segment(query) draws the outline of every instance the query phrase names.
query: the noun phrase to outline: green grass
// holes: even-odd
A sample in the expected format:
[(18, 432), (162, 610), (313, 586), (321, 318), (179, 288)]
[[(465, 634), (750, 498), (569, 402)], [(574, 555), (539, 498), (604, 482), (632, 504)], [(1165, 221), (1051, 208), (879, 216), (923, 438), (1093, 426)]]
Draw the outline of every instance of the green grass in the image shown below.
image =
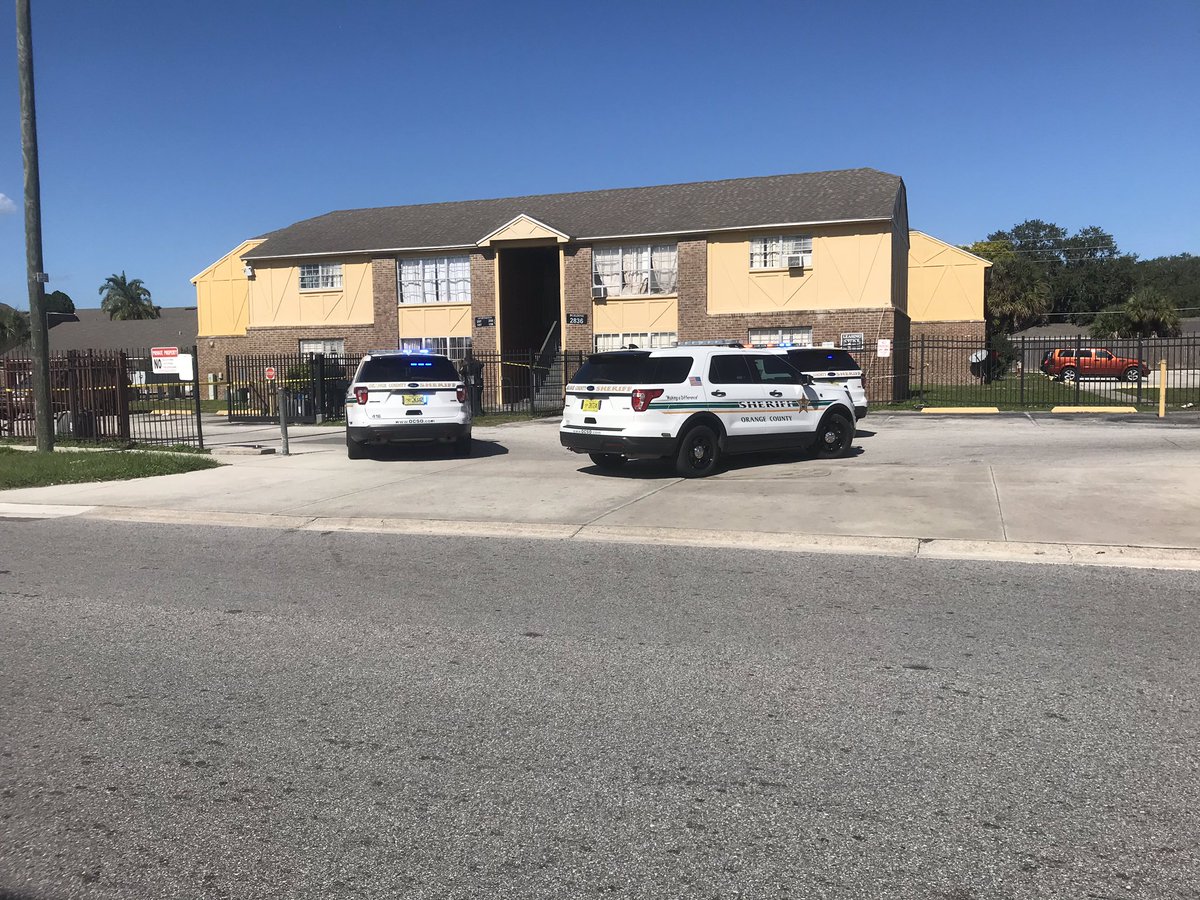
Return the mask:
[(68, 450), (47, 454), (18, 450), (11, 446), (0, 446), (0, 490), (63, 484), (120, 480), (181, 473), (217, 467), (221, 464), (206, 456), (135, 450), (74, 451)]
[[(922, 399), (918, 394), (917, 387), (913, 384), (910, 398), (904, 401), (879, 405), (894, 409), (920, 409), (925, 407), (992, 406), (1005, 410), (1027, 410), (1048, 409), (1054, 406), (1075, 405), (1075, 386), (1039, 376), (1026, 376), (1023, 403), (1022, 398), (1021, 382), (1019, 378), (1005, 378), (986, 384), (978, 382), (954, 385), (925, 385)], [(1097, 405), (1102, 401), (1093, 394), (1081, 390), (1080, 399), (1081, 405)]]
[[(1167, 388), (1166, 404), (1170, 408), (1180, 408), (1187, 404), (1191, 404), (1195, 407), (1200, 407), (1200, 386), (1184, 388)], [(1159, 401), (1159, 389), (1155, 387), (1143, 387), (1142, 392), (1141, 406), (1157, 408)], [(1121, 387), (1121, 393), (1128, 396), (1129, 402), (1136, 402), (1137, 387)]]

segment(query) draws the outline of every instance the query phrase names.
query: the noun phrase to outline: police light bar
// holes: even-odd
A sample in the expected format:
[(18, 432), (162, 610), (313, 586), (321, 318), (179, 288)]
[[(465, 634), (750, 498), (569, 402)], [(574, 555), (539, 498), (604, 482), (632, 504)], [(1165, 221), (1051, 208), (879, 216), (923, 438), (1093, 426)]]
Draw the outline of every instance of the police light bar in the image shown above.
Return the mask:
[(743, 344), (739, 341), (735, 341), (726, 339), (714, 339), (710, 340), (676, 341), (674, 346), (678, 347), (693, 346), (714, 346), (723, 347), (742, 348)]

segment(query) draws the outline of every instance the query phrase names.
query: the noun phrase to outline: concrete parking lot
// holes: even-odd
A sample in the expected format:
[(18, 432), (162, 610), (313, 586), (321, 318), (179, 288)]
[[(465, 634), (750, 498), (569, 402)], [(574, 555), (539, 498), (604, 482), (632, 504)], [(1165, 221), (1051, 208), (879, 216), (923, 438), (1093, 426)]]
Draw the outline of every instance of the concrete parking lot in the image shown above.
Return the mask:
[(347, 460), (340, 428), (293, 428), (290, 457), (229, 455), (220, 451), (247, 444), (279, 445), (277, 428), (232, 426), (210, 419), (206, 439), (230, 466), (215, 470), (139, 481), (16, 490), (0, 493), (9, 515), (53, 503), (83, 515), (203, 523), (254, 524), (262, 516), (297, 527), (385, 530), (699, 543), (741, 542), (784, 548), (799, 540), (807, 550), (826, 539), (838, 550), (850, 539), (877, 553), (942, 552), (987, 557), (997, 552), (1044, 559), (1081, 559), (1081, 552), (1060, 549), (1100, 545), (1093, 561), (1112, 562), (1122, 547), (1155, 548), (1165, 560), (1200, 560), (1200, 428), (1192, 417), (1176, 419), (1027, 416), (949, 418), (883, 414), (861, 422), (852, 458), (818, 462), (793, 453), (732, 458), (725, 472), (706, 480), (681, 480), (664, 464), (635, 461), (616, 474), (604, 472), (558, 446), (556, 419), (476, 428), (475, 453), (465, 460), (438, 449), (404, 449), (362, 461)]

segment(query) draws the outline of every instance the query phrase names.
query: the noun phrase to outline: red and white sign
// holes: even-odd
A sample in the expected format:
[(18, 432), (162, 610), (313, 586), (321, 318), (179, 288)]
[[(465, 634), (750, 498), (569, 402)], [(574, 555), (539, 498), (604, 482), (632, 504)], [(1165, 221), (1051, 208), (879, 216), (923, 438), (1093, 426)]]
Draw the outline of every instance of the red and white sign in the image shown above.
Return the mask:
[(271, 381), (276, 380), (276, 371), (275, 367), (265, 367), (265, 376), (266, 380)]
[(175, 347), (157, 347), (151, 349), (152, 371), (157, 374), (179, 374), (179, 349)]

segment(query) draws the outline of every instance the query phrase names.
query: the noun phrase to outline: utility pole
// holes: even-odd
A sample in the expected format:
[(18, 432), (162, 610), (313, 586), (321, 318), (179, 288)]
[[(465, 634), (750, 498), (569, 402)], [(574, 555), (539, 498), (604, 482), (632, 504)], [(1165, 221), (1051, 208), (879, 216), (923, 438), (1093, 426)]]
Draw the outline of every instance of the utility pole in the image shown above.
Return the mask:
[(36, 129), (30, 0), (16, 0), (17, 46), (21, 116), (22, 151), (24, 166), (25, 225), (30, 327), (33, 362), (32, 382), (36, 421), (36, 441), (38, 452), (51, 452), (54, 448), (53, 418), (51, 404), (50, 369), (47, 320), (45, 312), (45, 283), (48, 279), (43, 270), (39, 166)]

